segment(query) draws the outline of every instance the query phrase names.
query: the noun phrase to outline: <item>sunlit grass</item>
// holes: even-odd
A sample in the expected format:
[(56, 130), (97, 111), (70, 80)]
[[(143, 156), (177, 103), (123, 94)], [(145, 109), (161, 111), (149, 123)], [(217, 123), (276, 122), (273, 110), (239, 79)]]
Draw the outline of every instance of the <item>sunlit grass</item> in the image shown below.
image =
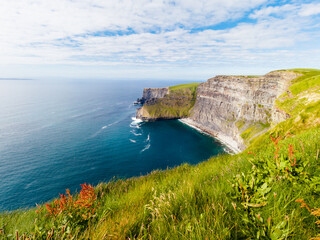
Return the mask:
[(169, 87), (170, 92), (171, 91), (174, 91), (182, 89), (186, 89), (187, 88), (192, 90), (192, 91), (196, 89), (200, 83), (189, 83), (187, 84), (183, 84)]

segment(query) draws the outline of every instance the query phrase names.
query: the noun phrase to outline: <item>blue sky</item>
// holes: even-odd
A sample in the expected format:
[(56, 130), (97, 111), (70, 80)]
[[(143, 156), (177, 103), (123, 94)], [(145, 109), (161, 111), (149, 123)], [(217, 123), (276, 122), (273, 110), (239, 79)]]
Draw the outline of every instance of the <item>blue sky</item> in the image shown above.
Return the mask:
[(204, 80), (217, 74), (262, 74), (275, 69), (302, 67), (320, 68), (320, 1), (214, 0), (160, 0), (156, 1), (144, 0), (54, 0), (21, 0), (17, 1), (1, 0), (0, 5), (0, 77), (57, 78), (67, 77), (73, 78), (148, 79), (173, 79)]

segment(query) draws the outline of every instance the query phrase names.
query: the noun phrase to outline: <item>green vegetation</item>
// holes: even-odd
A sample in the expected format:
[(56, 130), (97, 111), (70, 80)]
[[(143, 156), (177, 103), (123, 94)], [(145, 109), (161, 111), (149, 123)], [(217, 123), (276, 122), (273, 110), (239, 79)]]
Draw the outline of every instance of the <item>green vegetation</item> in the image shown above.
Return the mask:
[[(292, 81), (292, 85), (289, 87), (288, 92), (279, 97), (276, 101), (276, 108), (289, 114), (291, 118), (273, 127), (271, 130), (257, 138), (252, 139), (248, 142), (248, 138), (253, 138), (259, 129), (259, 126), (251, 126), (242, 133), (241, 136), (245, 141), (247, 143), (251, 143), (255, 146), (259, 146), (269, 138), (270, 134), (285, 134), (289, 132), (293, 134), (298, 134), (311, 128), (315, 128), (320, 126), (320, 70), (312, 69), (293, 69), (289, 70), (281, 70), (284, 71), (291, 71), (302, 75)], [(262, 125), (262, 130), (266, 129), (269, 125)]]
[(191, 83), (189, 84), (185, 84), (174, 86), (169, 88), (169, 94), (162, 98), (158, 99), (150, 104), (146, 104), (143, 106), (144, 110), (149, 114), (148, 119), (170, 119), (175, 118), (188, 117), (195, 103), (198, 83)]
[(197, 88), (200, 83), (191, 83), (187, 84), (183, 84), (169, 87), (170, 92), (182, 89), (187, 89), (187, 88), (191, 90), (192, 92), (196, 91)]
[(320, 109), (320, 70), (306, 69), (293, 69), (292, 71), (302, 74), (302, 75), (294, 80), (292, 85), (288, 88), (291, 94), (286, 94), (285, 96), (281, 96), (278, 101), (276, 101), (278, 108), (286, 112), (292, 116), (290, 121), (290, 125), (293, 124), (292, 128), (302, 130), (311, 127), (319, 123)]
[[(308, 89), (305, 89), (304, 85), (309, 85), (310, 81), (312, 84), (315, 77), (320, 77), (320, 70), (306, 69), (293, 69), (285, 71), (293, 71), (302, 74), (301, 76), (292, 81), (292, 85), (289, 87), (289, 91), (292, 91), (292, 89), (296, 89), (296, 95), (290, 94), (285, 94), (279, 98), (276, 102), (276, 106), (281, 110), (287, 112), (292, 117), (287, 120), (278, 124), (266, 133), (253, 140), (251, 146), (258, 147), (263, 147), (263, 143), (268, 139), (270, 135), (284, 135), (288, 133), (296, 135), (301, 133), (309, 129), (318, 128), (320, 127), (320, 78), (317, 84)], [(302, 85), (300, 84), (305, 83)]]
[(240, 132), (243, 126), (244, 126), (246, 122), (241, 120), (240, 120), (235, 123), (237, 127), (239, 130)]
[(256, 135), (260, 133), (264, 130), (270, 127), (270, 124), (258, 123), (254, 123), (250, 125), (246, 130), (242, 132), (240, 136), (244, 139), (247, 145), (251, 144), (250, 143), (250, 140), (256, 136)]
[[(0, 214), (0, 239), (16, 239), (16, 229), (20, 236), (24, 235), (32, 239), (204, 239), (320, 239), (320, 196), (320, 107), (319, 100), (314, 100), (317, 92), (313, 90), (318, 88), (317, 84), (307, 89), (302, 87), (300, 92), (293, 96), (282, 96), (278, 103), (279, 108), (286, 111), (290, 109), (291, 118), (275, 126), (258, 138), (251, 139), (252, 143), (245, 152), (235, 155), (221, 155), (192, 167), (187, 164), (164, 171), (155, 171), (146, 176), (108, 182), (99, 184), (94, 190), (87, 186), (88, 192), (74, 196), (72, 201), (67, 197), (53, 201), (50, 205), (32, 209), (25, 209)], [(252, 125), (244, 137), (250, 139), (257, 127), (268, 127)], [(294, 81), (293, 88), (310, 78)], [(240, 130), (246, 123), (240, 121), (235, 124)], [(292, 106), (285, 101), (292, 101)], [(299, 104), (300, 99), (304, 104)]]

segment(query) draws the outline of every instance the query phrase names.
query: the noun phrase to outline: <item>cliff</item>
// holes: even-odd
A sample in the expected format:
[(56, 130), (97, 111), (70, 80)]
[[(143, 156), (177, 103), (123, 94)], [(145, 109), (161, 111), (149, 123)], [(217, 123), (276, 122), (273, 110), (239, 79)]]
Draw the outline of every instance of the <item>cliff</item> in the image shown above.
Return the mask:
[(194, 105), (196, 97), (196, 89), (199, 83), (193, 83), (191, 84), (185, 84), (167, 88), (145, 88), (143, 91), (143, 96), (140, 102), (143, 102), (143, 106), (137, 110), (137, 118), (141, 119), (145, 121), (151, 121), (163, 119), (176, 119), (189, 117), (191, 113), (191, 110)]
[(140, 100), (142, 104), (149, 101), (149, 102), (154, 100), (157, 99), (162, 98), (167, 94), (169, 93), (169, 88), (167, 87), (163, 87), (165, 88), (144, 88), (143, 92), (143, 96)]
[(252, 138), (268, 129), (271, 124), (276, 124), (290, 117), (291, 116), (275, 107), (275, 101), (279, 96), (285, 92), (290, 85), (291, 80), (295, 79), (298, 75), (296, 73), (284, 71), (275, 71), (259, 77), (243, 76), (217, 76), (200, 85), (199, 84), (196, 102), (190, 119), (194, 124), (221, 139), (226, 141), (239, 151), (244, 150)]
[[(229, 145), (235, 152), (239, 152), (243, 150), (250, 144), (250, 140), (269, 129), (271, 125), (274, 125), (290, 117), (289, 114), (279, 109), (275, 105), (275, 101), (281, 94), (285, 93), (293, 79), (297, 78), (298, 74), (290, 71), (275, 71), (262, 76), (217, 76), (198, 86), (195, 104), (188, 115), (189, 118), (182, 120), (186, 123), (197, 127), (213, 135)], [(159, 102), (171, 95), (167, 94), (164, 98), (158, 98), (156, 102), (151, 102), (137, 112), (137, 117), (146, 120), (150, 119), (155, 120), (164, 118), (160, 115), (157, 115), (158, 111), (151, 114), (149, 110), (153, 106), (157, 106), (161, 109)], [(185, 118), (185, 115), (175, 115), (175, 118)], [(166, 104), (169, 105), (170, 99), (166, 99)]]

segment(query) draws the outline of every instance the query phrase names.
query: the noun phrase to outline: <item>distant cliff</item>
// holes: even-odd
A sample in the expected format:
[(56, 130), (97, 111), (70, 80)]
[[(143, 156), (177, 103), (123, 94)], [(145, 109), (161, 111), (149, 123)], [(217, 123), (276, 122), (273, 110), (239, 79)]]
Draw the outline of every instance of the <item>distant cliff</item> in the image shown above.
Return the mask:
[(191, 84), (185, 84), (167, 88), (145, 88), (143, 91), (143, 96), (140, 101), (143, 103), (143, 107), (137, 110), (137, 118), (141, 119), (145, 121), (151, 121), (163, 119), (176, 119), (189, 117), (191, 113), (191, 110), (194, 105), (196, 98), (196, 89), (199, 83), (193, 83)]
[(167, 94), (169, 93), (169, 88), (167, 87), (163, 87), (165, 88), (144, 88), (143, 93), (143, 95), (141, 99), (140, 98), (140, 102), (144, 104), (146, 102), (150, 102), (160, 98), (162, 98)]
[[(229, 145), (235, 152), (244, 150), (253, 138), (269, 129), (271, 125), (276, 124), (290, 117), (290, 115), (278, 109), (275, 105), (275, 100), (288, 89), (292, 80), (296, 78), (298, 74), (288, 71), (275, 71), (262, 76), (217, 76), (208, 80), (208, 81), (199, 85), (196, 92), (196, 98), (195, 103), (184, 122), (197, 127), (215, 136)], [(145, 120), (148, 119), (148, 107), (144, 107), (137, 112), (137, 117)], [(163, 97), (148, 106), (156, 106), (160, 107), (158, 103), (163, 99), (170, 97), (170, 92)], [(155, 120), (160, 116), (153, 112), (152, 119)], [(186, 116), (178, 116), (175, 118), (183, 118)]]

